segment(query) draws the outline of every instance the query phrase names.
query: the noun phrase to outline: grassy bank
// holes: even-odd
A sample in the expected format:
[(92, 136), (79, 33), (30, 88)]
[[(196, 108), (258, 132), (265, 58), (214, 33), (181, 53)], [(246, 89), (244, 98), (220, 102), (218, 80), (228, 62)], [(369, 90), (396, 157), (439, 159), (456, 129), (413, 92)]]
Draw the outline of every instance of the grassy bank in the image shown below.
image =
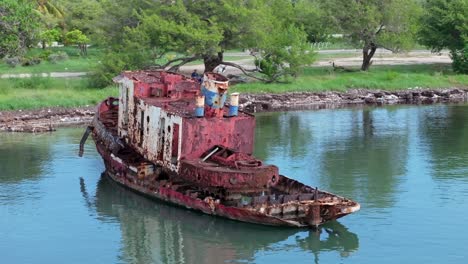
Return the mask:
[[(280, 93), (296, 91), (308, 91), (312, 92), (331, 91), (345, 91), (349, 89), (356, 88), (391, 90), (402, 90), (410, 88), (449, 88), (453, 87), (468, 88), (468, 75), (458, 75), (453, 73), (449, 65), (432, 65), (382, 66), (373, 66), (369, 72), (335, 72), (329, 67), (313, 67), (305, 69), (302, 75), (289, 83), (281, 84), (250, 83), (233, 86), (231, 91), (246, 93), (258, 93), (262, 92), (273, 93)], [(36, 77), (21, 79), (0, 79), (0, 110), (27, 109), (58, 106), (67, 107), (94, 105), (108, 96), (118, 96), (118, 91), (116, 87), (110, 87), (103, 89), (91, 88), (87, 78), (47, 78)]]
[(44, 50), (36, 48), (29, 50), (25, 57), (30, 58), (34, 58), (41, 57), (41, 54), (64, 52), (69, 56), (69, 59), (55, 63), (50, 62), (43, 58), (40, 64), (29, 66), (23, 66), (19, 65), (13, 68), (7, 65), (4, 61), (0, 60), (0, 74), (8, 74), (31, 73), (65, 72), (88, 72), (98, 63), (99, 57), (103, 50), (96, 48), (89, 48), (88, 52), (88, 56), (84, 57), (80, 56), (79, 51), (76, 47), (62, 47), (58, 48), (49, 48)]
[(373, 66), (369, 72), (336, 72), (329, 67), (313, 67), (305, 69), (303, 74), (296, 79), (290, 82), (281, 84), (250, 83), (237, 85), (231, 90), (238, 92), (261, 93), (259, 92), (276, 93), (280, 93), (296, 91), (309, 91), (313, 92), (330, 91), (345, 91), (349, 89), (357, 88), (391, 90), (401, 90), (418, 87), (423, 88), (448, 88), (453, 87), (464, 88), (468, 88), (468, 75), (457, 75), (452, 72), (450, 65), (442, 64), (432, 64), (430, 65), (415, 65), (393, 66)]
[(115, 86), (102, 89), (90, 88), (89, 81), (85, 78), (46, 78), (34, 77), (36, 78), (12, 79), (0, 79), (0, 110), (31, 109), (45, 107), (74, 107), (79, 106), (94, 105), (108, 96), (118, 96), (118, 90)]

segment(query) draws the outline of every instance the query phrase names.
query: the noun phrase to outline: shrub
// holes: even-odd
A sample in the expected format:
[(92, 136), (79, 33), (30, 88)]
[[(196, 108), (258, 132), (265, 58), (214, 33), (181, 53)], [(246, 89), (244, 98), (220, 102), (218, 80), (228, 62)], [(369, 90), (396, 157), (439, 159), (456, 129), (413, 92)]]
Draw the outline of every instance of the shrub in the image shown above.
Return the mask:
[(6, 57), (3, 59), (5, 63), (9, 66), (13, 68), (17, 66), (21, 63), (21, 61), (19, 57)]
[(454, 71), (458, 73), (464, 74), (468, 74), (468, 45), (467, 45), (461, 50), (459, 50), (451, 51), (451, 56), (453, 60), (452, 66)]
[(115, 77), (125, 70), (130, 70), (143, 69), (148, 67), (147, 60), (148, 57), (146, 53), (138, 52), (109, 52), (100, 58), (101, 59), (91, 75), (91, 85), (94, 87), (105, 87), (113, 83), (111, 79)]
[(52, 51), (48, 50), (44, 50), (46, 51), (42, 51), (38, 56), (39, 58), (43, 60), (47, 60), (48, 58), (52, 53)]
[(117, 53), (117, 54), (112, 53), (108, 53), (102, 57), (98, 64), (91, 75), (91, 86), (102, 88), (112, 84), (112, 79), (119, 74), (126, 68), (126, 64), (123, 58), (122, 54)]
[(48, 61), (55, 64), (56, 63), (60, 61), (64, 61), (69, 59), (69, 57), (67, 53), (63, 52), (58, 52), (56, 53), (50, 54), (47, 59), (48, 59)]
[(24, 58), (23, 58), (21, 62), (22, 66), (32, 66), (40, 64), (42, 60), (38, 57), (31, 57), (27, 58), (28, 57)]

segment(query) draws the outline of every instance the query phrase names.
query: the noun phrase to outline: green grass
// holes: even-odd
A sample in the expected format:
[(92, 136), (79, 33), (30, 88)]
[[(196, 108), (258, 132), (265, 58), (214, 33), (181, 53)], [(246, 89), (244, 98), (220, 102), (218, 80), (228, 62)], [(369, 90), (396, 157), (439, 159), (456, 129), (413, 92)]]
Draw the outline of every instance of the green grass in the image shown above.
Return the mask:
[(2, 61), (0, 61), (0, 74), (8, 74), (31, 73), (65, 72), (89, 72), (98, 62), (98, 58), (102, 51), (100, 48), (88, 48), (88, 55), (85, 57), (80, 56), (79, 51), (76, 47), (61, 47), (59, 48), (51, 48), (44, 50), (36, 48), (34, 49), (30, 49), (26, 55), (26, 57), (39, 57), (43, 53), (49, 51), (53, 53), (62, 52), (66, 52), (69, 56), (68, 60), (52, 63), (44, 59), (40, 64), (31, 66), (18, 66), (14, 68), (10, 67)]
[(54, 64), (47, 61), (44, 61), (37, 65), (24, 67), (23, 66), (19, 66), (12, 68), (7, 65), (3, 63), (0, 64), (0, 74), (8, 74), (31, 73), (37, 73), (60, 72), (86, 72), (90, 71), (92, 67), (98, 63), (97, 58), (73, 58), (68, 60), (59, 62)]
[(90, 88), (88, 79), (84, 78), (46, 78), (34, 77), (36, 78), (12, 79), (0, 79), (0, 110), (31, 109), (45, 107), (74, 107), (79, 106), (94, 105), (109, 96), (118, 96), (118, 90), (115, 86), (102, 89)]
[[(298, 91), (320, 92), (325, 91), (345, 91), (352, 88), (379, 89), (392, 91), (418, 87), (423, 88), (448, 88), (453, 87), (468, 88), (468, 75), (457, 75), (452, 72), (450, 65), (442, 64), (434, 64), (430, 65), (382, 66), (373, 66), (369, 72), (335, 72), (328, 67), (307, 67), (302, 75), (288, 83), (280, 84), (267, 84), (257, 82), (237, 85), (232, 87), (232, 92), (253, 93), (267, 92), (272, 93), (280, 93)], [(102, 89), (91, 88), (88, 78), (47, 78), (35, 77), (22, 79), (0, 79), (0, 110), (30, 109), (55, 106), (68, 107), (94, 105), (109, 96), (118, 96), (118, 90), (115, 86)]]
[(369, 72), (334, 72), (330, 67), (313, 67), (304, 69), (304, 73), (294, 80), (290, 82), (282, 84), (267, 84), (259, 82), (235, 85), (231, 91), (236, 92), (261, 93), (280, 93), (298, 91), (320, 92), (325, 91), (344, 91), (356, 88), (391, 90), (401, 90), (418, 87), (423, 88), (446, 88), (453, 87), (464, 88), (468, 87), (468, 75), (458, 75), (451, 72), (450, 65), (440, 64), (433, 64), (431, 65), (416, 65), (394, 66), (373, 66)]

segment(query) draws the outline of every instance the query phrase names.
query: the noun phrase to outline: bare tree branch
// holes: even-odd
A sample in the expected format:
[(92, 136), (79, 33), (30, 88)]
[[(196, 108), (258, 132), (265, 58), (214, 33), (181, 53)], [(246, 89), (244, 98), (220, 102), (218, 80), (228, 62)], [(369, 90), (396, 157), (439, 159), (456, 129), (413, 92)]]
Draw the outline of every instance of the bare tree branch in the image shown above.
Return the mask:
[(375, 35), (377, 35), (385, 28), (384, 24), (381, 24), (378, 30), (376, 31)]
[(393, 53), (398, 53), (401, 51), (398, 49), (396, 49), (384, 46), (380, 44), (377, 44), (377, 47), (385, 49), (391, 51)]
[(236, 64), (237, 63), (227, 62), (223, 61), (222, 64), (224, 65), (233, 67), (238, 69), (242, 71), (244, 75), (245, 75), (252, 78), (262, 81), (267, 82), (268, 80), (261, 78), (250, 73), (252, 72), (256, 72), (258, 70), (252, 70), (246, 69), (240, 65)]
[[(196, 60), (201, 59), (201, 57), (197, 55), (198, 56), (186, 57), (182, 57), (171, 60), (162, 65), (158, 64), (147, 67), (147, 69), (164, 69), (164, 71), (167, 67), (171, 66), (167, 71), (177, 72), (181, 66), (188, 63)], [(177, 62), (179, 62), (178, 64), (172, 65), (173, 64)]]

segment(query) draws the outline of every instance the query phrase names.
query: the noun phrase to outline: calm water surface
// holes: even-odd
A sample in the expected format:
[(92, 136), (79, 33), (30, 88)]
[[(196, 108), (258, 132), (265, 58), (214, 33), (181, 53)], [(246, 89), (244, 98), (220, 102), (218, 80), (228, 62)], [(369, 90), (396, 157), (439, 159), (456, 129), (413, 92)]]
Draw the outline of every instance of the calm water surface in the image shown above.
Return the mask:
[(0, 134), (0, 263), (273, 263), (468, 263), (468, 105), (438, 105), (420, 107), (410, 106), (261, 114), (257, 118), (256, 156), (279, 166), (282, 173), (306, 183), (355, 199), (361, 203), (362, 211), (326, 225), (317, 232), (302, 229), (276, 228), (247, 224), (212, 217), (149, 200), (123, 189), (100, 175), (104, 167), (90, 140), (86, 148), (84, 158), (77, 158), (77, 148), (83, 129), (67, 128), (51, 134)]

